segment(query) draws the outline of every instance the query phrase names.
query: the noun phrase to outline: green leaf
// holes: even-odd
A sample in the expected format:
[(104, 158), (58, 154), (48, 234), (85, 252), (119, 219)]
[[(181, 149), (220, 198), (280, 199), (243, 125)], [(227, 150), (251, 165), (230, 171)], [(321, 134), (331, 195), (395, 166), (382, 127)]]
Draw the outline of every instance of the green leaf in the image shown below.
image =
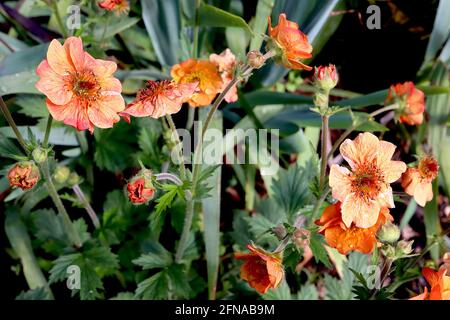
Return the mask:
[(154, 214), (156, 215), (160, 215), (161, 214), (169, 208), (170, 208), (175, 198), (180, 192), (180, 190), (182, 190), (179, 186), (170, 184), (167, 184), (162, 187), (165, 192), (164, 194), (154, 201), (157, 203), (155, 207), (156, 210)]
[(135, 141), (131, 126), (121, 121), (112, 128), (110, 129), (95, 130), (94, 137), (95, 135), (95, 148), (94, 159), (97, 166), (102, 169), (105, 169), (112, 172), (123, 170), (128, 166), (134, 152), (131, 144)]
[(283, 280), (277, 289), (270, 289), (267, 293), (263, 295), (263, 299), (266, 300), (291, 300), (292, 298), (289, 286), (285, 280)]
[(31, 290), (26, 291), (22, 291), (15, 299), (16, 300), (53, 300), (52, 296), (49, 292), (47, 288), (43, 287), (39, 287)]
[(172, 264), (173, 260), (171, 254), (165, 248), (158, 244), (158, 250), (155, 250), (155, 252), (150, 252), (142, 255), (137, 259), (133, 260), (133, 263), (142, 267), (144, 270), (158, 268), (163, 268), (167, 267)]
[(246, 30), (252, 34), (253, 32), (246, 22), (240, 17), (218, 8), (213, 6), (202, 3), (199, 8), (199, 24), (203, 26), (214, 27), (237, 27), (242, 28)]
[(35, 227), (37, 231), (35, 235), (40, 240), (44, 242), (50, 241), (54, 241), (58, 245), (63, 247), (70, 246), (71, 243), (65, 232), (64, 224), (62, 220), (61, 216), (55, 214), (54, 210), (48, 209), (43, 209), (32, 212), (32, 215)]
[(136, 292), (136, 297), (139, 298), (154, 300), (164, 299), (168, 299), (169, 284), (169, 280), (166, 269), (155, 274), (149, 278), (139, 283)]
[(0, 152), (1, 156), (6, 158), (17, 159), (17, 157), (21, 157), (24, 156), (22, 150), (17, 147), (11, 140), (11, 139), (7, 138), (2, 134), (0, 134)]
[(324, 241), (323, 236), (315, 232), (311, 232), (310, 243), (310, 247), (314, 256), (316, 262), (322, 262), (327, 268), (331, 268), (332, 266), (329, 259), (327, 252), (324, 246)]
[[(204, 237), (206, 254), (208, 281), (208, 295), (209, 299), (215, 299), (219, 268), (220, 246), (220, 230), (221, 200), (221, 169), (217, 168), (220, 166), (202, 166), (202, 170), (199, 177), (200, 183), (213, 186), (209, 195), (211, 196), (202, 200), (202, 210), (204, 225)], [(216, 111), (209, 126), (210, 129), (223, 130), (223, 119), (221, 111)], [(205, 118), (209, 110), (206, 108), (202, 108), (199, 113), (200, 119)], [(210, 142), (206, 142), (203, 148), (207, 148)]]
[(35, 88), (35, 83), (37, 82), (38, 78), (34, 70), (27, 70), (21, 72), (5, 75), (0, 77), (0, 96), (16, 93), (31, 93), (36, 94), (40, 92)]
[(308, 186), (305, 182), (310, 180), (312, 176), (310, 168), (300, 167), (299, 165), (289, 166), (288, 170), (280, 169), (278, 175), (278, 179), (273, 182), (272, 187), (273, 194), (275, 199), (281, 208), (285, 211), (288, 216), (291, 216), (296, 213), (299, 209), (307, 203), (311, 196)]
[(297, 299), (300, 300), (319, 300), (319, 295), (317, 289), (314, 284), (306, 284), (304, 285), (303, 285), (297, 295)]
[(94, 34), (95, 38), (100, 39), (107, 39), (133, 26), (138, 23), (140, 19), (138, 18), (131, 18), (127, 16), (122, 15), (118, 18), (116, 17), (113, 21), (109, 21), (108, 24), (108, 29), (107, 27), (106, 32), (103, 36), (104, 29), (103, 31), (103, 28), (96, 28)]
[(167, 269), (167, 273), (170, 283), (170, 287), (173, 293), (175, 294), (177, 298), (182, 299), (188, 299), (192, 290), (190, 285), (186, 278), (186, 271), (184, 270), (185, 266), (176, 264), (171, 266)]
[(271, 16), (272, 9), (274, 5), (275, 0), (259, 0), (256, 9), (255, 20), (253, 26), (253, 30), (255, 34), (251, 39), (249, 51), (254, 50), (260, 50), (268, 24), (268, 20), (267, 17)]
[[(48, 47), (48, 43), (30, 47), (24, 48), (8, 55), (2, 60), (0, 62), (0, 79), (3, 79), (3, 76), (7, 75), (18, 74), (25, 71), (34, 73), (34, 71), (39, 63), (45, 58)], [(4, 83), (1, 80), (0, 83)]]
[(448, 22), (450, 19), (450, 5), (449, 1), (441, 0), (439, 4), (435, 18), (433, 29), (427, 47), (425, 54), (424, 60), (424, 64), (431, 60), (435, 58), (437, 54), (444, 44), (449, 38), (450, 34), (450, 25)]
[(162, 65), (171, 66), (178, 62), (178, 58), (177, 54), (180, 48), (179, 39), (179, 35), (181, 31), (181, 23), (179, 1), (153, 0), (141, 0), (142, 8), (142, 17), (146, 28), (151, 40), (154, 49), (159, 61)]

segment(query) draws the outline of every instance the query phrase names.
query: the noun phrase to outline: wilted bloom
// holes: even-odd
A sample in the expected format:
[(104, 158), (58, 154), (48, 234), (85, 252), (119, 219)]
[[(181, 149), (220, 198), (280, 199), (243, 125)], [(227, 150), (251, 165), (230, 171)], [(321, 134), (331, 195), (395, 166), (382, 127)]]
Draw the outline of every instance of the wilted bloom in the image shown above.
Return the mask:
[(450, 276), (446, 275), (446, 268), (440, 268), (438, 272), (430, 268), (423, 268), (422, 274), (430, 285), (432, 289), (428, 292), (428, 288), (425, 288), (424, 293), (410, 299), (412, 300), (450, 300)]
[(248, 282), (250, 286), (257, 290), (260, 294), (264, 294), (271, 288), (277, 288), (283, 278), (284, 274), (281, 255), (277, 253), (271, 253), (251, 245), (246, 246), (252, 253), (235, 253), (235, 258), (246, 262), (242, 265), (240, 274), (242, 279)]
[(327, 65), (329, 66), (320, 66), (316, 68), (315, 67), (315, 72), (314, 76), (316, 85), (328, 91), (335, 87), (337, 84), (338, 80), (338, 76), (337, 71), (335, 65), (331, 64)]
[(109, 11), (114, 11), (118, 13), (123, 13), (128, 11), (129, 9), (129, 4), (127, 0), (103, 0), (97, 5), (102, 8)]
[(197, 87), (197, 83), (178, 84), (168, 80), (161, 81), (147, 81), (145, 88), (138, 91), (136, 98), (133, 102), (129, 104), (121, 114), (124, 116), (129, 115), (137, 117), (145, 117), (149, 116), (156, 119), (169, 114), (173, 114), (179, 112), (183, 103), (187, 101), (191, 98)]
[(364, 228), (368, 228), (374, 225), (377, 221), (380, 209), (384, 207), (390, 208), (394, 208), (393, 194), (390, 184), (399, 179), (401, 175), (406, 169), (406, 164), (401, 161), (392, 161), (391, 159), (394, 153), (396, 146), (389, 142), (385, 141), (381, 141), (373, 134), (367, 132), (359, 134), (355, 140), (346, 139), (340, 146), (340, 153), (350, 166), (351, 171), (344, 167), (334, 164), (331, 167), (329, 179), (329, 184), (332, 190), (332, 194), (334, 198), (342, 202), (342, 219), (347, 227), (350, 227), (353, 221), (357, 227)]
[(69, 37), (62, 46), (56, 39), (50, 43), (47, 53), (47, 59), (40, 63), (36, 71), (40, 79), (36, 84), (36, 88), (47, 96), (46, 103), (49, 111), (54, 118), (74, 127), (79, 130), (88, 130), (92, 133), (95, 126), (101, 128), (109, 128), (121, 119), (117, 113), (122, 112), (125, 106), (124, 101), (120, 93), (122, 89), (120, 81), (112, 76), (118, 66), (114, 62), (96, 59), (83, 50), (82, 38), (74, 37)]
[(147, 169), (142, 169), (139, 173), (130, 180), (127, 185), (127, 191), (129, 200), (134, 204), (141, 204), (149, 202), (154, 196), (155, 192), (155, 188), (152, 182), (152, 172)]
[(215, 64), (209, 61), (199, 60), (191, 58), (173, 66), (171, 70), (171, 75), (176, 83), (180, 83), (184, 84), (189, 83), (198, 83), (198, 89), (187, 102), (193, 107), (205, 106), (210, 105), (216, 94), (220, 92), (222, 87), (222, 79), (218, 69)]
[(28, 190), (33, 188), (39, 180), (40, 176), (39, 170), (35, 163), (31, 161), (26, 161), (22, 162), (17, 162), (9, 171), (7, 176), (9, 183), (11, 187), (17, 187), (23, 190)]
[(268, 31), (269, 33), (268, 50), (274, 50), (276, 54), (274, 57), (275, 61), (284, 65), (285, 67), (293, 69), (300, 69), (311, 70), (312, 68), (306, 65), (299, 60), (304, 59), (312, 58), (312, 51), (313, 49), (311, 45), (308, 41), (308, 37), (304, 33), (300, 31), (297, 23), (287, 20), (285, 13), (279, 15), (278, 23), (279, 24), (272, 28), (270, 15), (268, 18)]
[(247, 53), (247, 62), (252, 68), (257, 69), (261, 68), (264, 64), (265, 63), (265, 59), (263, 55), (258, 51), (257, 50), (253, 50)]
[(413, 82), (406, 82), (402, 84), (391, 85), (385, 104), (390, 104), (396, 102), (400, 105), (397, 113), (400, 122), (405, 123), (411, 125), (420, 125), (423, 121), (423, 114), (425, 110), (425, 96), (423, 92), (415, 87)]
[[(211, 54), (209, 60), (217, 67), (222, 79), (222, 87), (220, 91), (223, 91), (231, 81), (233, 79), (236, 66), (236, 59), (235, 55), (228, 48), (219, 55), (215, 54)], [(228, 92), (225, 96), (225, 101), (229, 103), (237, 101), (238, 97), (237, 92), (237, 86), (233, 86)]]
[(430, 201), (433, 197), (432, 182), (436, 177), (438, 173), (439, 168), (438, 164), (434, 157), (428, 156), (424, 156), (419, 161), (418, 168), (408, 168), (406, 172), (402, 175), (402, 186), (407, 194), (413, 196), (417, 203), (421, 206), (425, 206), (426, 202)]
[(352, 223), (350, 227), (346, 226), (342, 219), (341, 208), (341, 203), (339, 202), (327, 207), (319, 220), (315, 222), (317, 225), (321, 226), (319, 232), (324, 234), (327, 244), (332, 247), (337, 249), (342, 254), (346, 254), (352, 251), (358, 251), (365, 254), (371, 253), (374, 249), (377, 243), (376, 233), (383, 224), (392, 219), (387, 208), (382, 208), (375, 224), (368, 228), (361, 228)]

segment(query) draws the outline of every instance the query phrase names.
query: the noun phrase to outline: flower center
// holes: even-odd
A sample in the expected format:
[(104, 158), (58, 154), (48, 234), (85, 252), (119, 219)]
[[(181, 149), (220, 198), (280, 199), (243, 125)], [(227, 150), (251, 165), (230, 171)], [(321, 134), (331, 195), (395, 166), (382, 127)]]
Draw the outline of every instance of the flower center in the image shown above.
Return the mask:
[(138, 100), (147, 100), (151, 102), (152, 103), (156, 103), (156, 98), (157, 100), (158, 96), (165, 95), (172, 89), (172, 85), (171, 81), (167, 80), (166, 80), (158, 82), (154, 81), (147, 81), (146, 86), (145, 88), (138, 92)]
[(437, 162), (434, 158), (430, 157), (424, 157), (419, 163), (418, 168), (422, 179), (427, 180), (433, 180), (437, 175), (439, 168), (439, 166)]
[(77, 72), (72, 75), (72, 89), (75, 95), (83, 99), (90, 100), (94, 100), (98, 95), (100, 90), (100, 86), (95, 76), (92, 72), (87, 72), (79, 73)]
[(366, 164), (362, 167), (357, 168), (351, 178), (351, 184), (352, 192), (365, 200), (373, 199), (377, 197), (381, 190), (384, 182), (383, 176), (379, 169), (376, 165), (372, 163), (373, 164)]

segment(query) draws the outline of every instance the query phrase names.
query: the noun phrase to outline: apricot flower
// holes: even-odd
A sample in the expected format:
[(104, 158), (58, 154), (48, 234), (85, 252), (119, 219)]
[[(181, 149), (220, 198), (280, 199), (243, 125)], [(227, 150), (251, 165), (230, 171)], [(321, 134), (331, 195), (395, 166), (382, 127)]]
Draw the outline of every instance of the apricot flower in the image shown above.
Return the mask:
[[(231, 52), (228, 48), (219, 55), (215, 54), (210, 54), (210, 61), (217, 67), (222, 79), (222, 87), (220, 91), (223, 91), (233, 78), (236, 65), (236, 59), (235, 55)], [(229, 103), (237, 101), (238, 98), (237, 93), (237, 86), (232, 87), (225, 96), (225, 101)]]
[(33, 188), (39, 180), (40, 176), (39, 170), (37, 166), (31, 161), (27, 161), (21, 162), (15, 164), (9, 171), (7, 176), (9, 183), (11, 187), (17, 187), (23, 190), (28, 190)]
[(413, 82), (406, 82), (402, 84), (391, 85), (385, 104), (389, 104), (395, 102), (399, 103), (398, 116), (400, 122), (405, 123), (409, 125), (420, 125), (423, 121), (423, 114), (425, 110), (425, 96), (423, 92), (415, 87)]
[(115, 11), (118, 13), (123, 13), (128, 11), (129, 9), (129, 4), (127, 0), (103, 0), (105, 1), (101, 1), (98, 5), (102, 8), (109, 11)]
[(264, 294), (271, 288), (277, 288), (284, 276), (281, 255), (267, 252), (264, 250), (251, 245), (246, 246), (252, 253), (235, 253), (235, 258), (246, 262), (242, 265), (240, 274), (242, 279), (248, 282), (250, 286), (257, 290), (260, 294)]
[(152, 182), (152, 174), (151, 170), (146, 169), (142, 169), (137, 175), (133, 177), (126, 187), (128, 197), (131, 203), (136, 204), (143, 204), (149, 202), (154, 196), (156, 190)]
[(162, 81), (147, 81), (145, 88), (138, 91), (136, 98), (133, 102), (128, 105), (121, 115), (126, 117), (127, 116), (144, 117), (149, 116), (156, 119), (169, 114), (173, 114), (179, 112), (183, 103), (191, 98), (197, 87), (197, 83), (177, 84), (168, 80)]
[(423, 207), (429, 201), (433, 198), (432, 182), (436, 177), (438, 173), (439, 167), (438, 163), (433, 157), (429, 156), (424, 156), (419, 162), (418, 167), (410, 168), (403, 174), (401, 183), (406, 193), (414, 197), (414, 198), (419, 205)]
[(428, 293), (428, 289), (426, 287), (423, 293), (417, 296), (410, 299), (411, 300), (450, 300), (450, 276), (446, 276), (446, 269), (441, 267), (438, 271), (428, 268), (423, 268), (422, 274), (430, 285), (431, 289)]
[(188, 101), (191, 107), (196, 107), (205, 106), (210, 105), (216, 94), (220, 92), (222, 87), (222, 79), (218, 69), (215, 64), (209, 61), (199, 60), (190, 58), (190, 59), (175, 65), (171, 68), (171, 75), (176, 83), (186, 84), (189, 83), (198, 83), (198, 89)]
[(352, 251), (358, 251), (365, 254), (372, 253), (377, 243), (376, 233), (383, 224), (392, 219), (387, 208), (382, 208), (377, 221), (374, 225), (369, 228), (360, 228), (353, 224), (349, 228), (342, 222), (341, 207), (341, 203), (338, 202), (327, 207), (324, 211), (320, 219), (315, 222), (317, 225), (321, 226), (319, 232), (323, 234), (328, 245), (338, 250), (342, 254), (347, 254)]
[(349, 228), (353, 221), (358, 228), (368, 228), (373, 226), (377, 222), (380, 211), (383, 207), (390, 208), (394, 208), (393, 194), (390, 184), (399, 179), (401, 175), (406, 169), (406, 164), (401, 161), (392, 161), (391, 159), (394, 153), (396, 146), (389, 142), (381, 141), (373, 134), (366, 132), (359, 134), (355, 140), (346, 139), (340, 146), (340, 153), (350, 166), (351, 171), (344, 167), (334, 164), (331, 167), (329, 179), (329, 184), (331, 188), (333, 197), (342, 202), (342, 219), (345, 225)]
[(313, 49), (311, 45), (308, 41), (308, 37), (304, 33), (300, 31), (297, 23), (287, 20), (285, 13), (279, 15), (278, 24), (274, 27), (272, 27), (270, 15), (268, 18), (268, 31), (270, 39), (268, 45), (269, 50), (274, 50), (276, 54), (274, 57), (275, 61), (284, 65), (285, 67), (293, 69), (303, 69), (310, 71), (312, 68), (306, 65), (299, 60), (304, 59), (312, 58), (312, 51)]
[(40, 63), (36, 71), (40, 78), (35, 87), (46, 96), (46, 105), (51, 115), (57, 120), (74, 127), (79, 130), (88, 130), (92, 133), (95, 126), (101, 128), (110, 128), (120, 120), (118, 113), (124, 110), (125, 104), (121, 94), (121, 82), (112, 76), (117, 67), (116, 63), (98, 59), (94, 59), (91, 55), (84, 51), (81, 38), (75, 37), (69, 37), (62, 46), (56, 39), (50, 43), (47, 53), (47, 58)]

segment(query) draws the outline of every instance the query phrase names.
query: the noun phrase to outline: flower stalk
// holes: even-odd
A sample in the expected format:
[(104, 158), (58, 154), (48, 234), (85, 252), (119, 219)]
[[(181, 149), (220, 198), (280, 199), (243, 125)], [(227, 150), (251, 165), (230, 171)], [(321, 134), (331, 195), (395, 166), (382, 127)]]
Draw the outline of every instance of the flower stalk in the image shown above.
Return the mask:
[(3, 113), (6, 120), (16, 136), (17, 139), (22, 148), (28, 156), (30, 152), (25, 141), (16, 124), (11, 114), (2, 97), (0, 97), (0, 107)]
[(185, 180), (186, 176), (185, 163), (184, 164), (183, 150), (179, 136), (174, 122), (170, 114), (167, 114), (165, 117), (169, 125), (169, 127), (172, 133), (172, 139), (175, 140), (175, 148), (179, 148), (177, 154), (179, 164), (180, 176), (182, 180)]

